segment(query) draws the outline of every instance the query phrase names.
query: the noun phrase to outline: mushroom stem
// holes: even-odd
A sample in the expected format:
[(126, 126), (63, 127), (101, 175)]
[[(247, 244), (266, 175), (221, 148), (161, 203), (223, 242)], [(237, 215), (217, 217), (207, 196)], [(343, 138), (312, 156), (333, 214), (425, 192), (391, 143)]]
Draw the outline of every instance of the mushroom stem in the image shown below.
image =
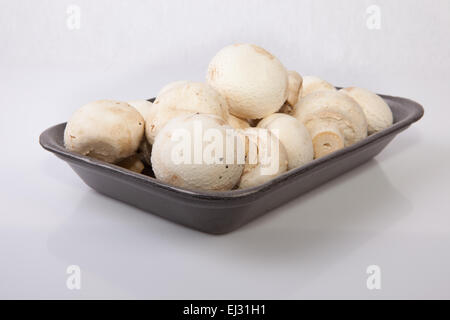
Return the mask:
[(282, 114), (292, 115), (294, 108), (295, 107), (289, 104), (290, 103), (286, 103), (279, 109), (278, 113), (284, 113)]
[(339, 129), (338, 125), (332, 121), (328, 121), (320, 119), (317, 119), (312, 121), (308, 124), (308, 128), (312, 138), (315, 159), (320, 158), (340, 149), (344, 148), (344, 137)]
[(295, 71), (288, 71), (288, 91), (287, 104), (292, 107), (297, 103), (302, 85), (303, 79), (300, 74)]
[(116, 164), (119, 165), (119, 166), (129, 170), (133, 171), (137, 173), (141, 173), (144, 169), (144, 165), (142, 161), (140, 159), (138, 155), (134, 155), (132, 156), (127, 158)]

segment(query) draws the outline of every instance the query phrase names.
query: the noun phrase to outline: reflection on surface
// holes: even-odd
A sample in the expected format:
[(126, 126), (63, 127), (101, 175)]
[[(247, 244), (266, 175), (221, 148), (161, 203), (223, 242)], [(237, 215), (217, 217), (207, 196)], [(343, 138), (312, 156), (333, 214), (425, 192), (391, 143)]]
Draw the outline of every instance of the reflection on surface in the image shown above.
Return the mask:
[[(67, 221), (49, 237), (48, 244), (52, 253), (69, 264), (77, 264), (88, 270), (92, 277), (97, 277), (134, 297), (150, 298), (279, 298), (286, 297), (320, 275), (324, 269), (341, 260), (410, 211), (411, 205), (392, 185), (376, 161), (372, 161), (294, 200), (232, 233), (224, 236), (212, 236), (182, 227), (91, 191), (87, 192)], [(255, 297), (255, 291), (261, 294)]]

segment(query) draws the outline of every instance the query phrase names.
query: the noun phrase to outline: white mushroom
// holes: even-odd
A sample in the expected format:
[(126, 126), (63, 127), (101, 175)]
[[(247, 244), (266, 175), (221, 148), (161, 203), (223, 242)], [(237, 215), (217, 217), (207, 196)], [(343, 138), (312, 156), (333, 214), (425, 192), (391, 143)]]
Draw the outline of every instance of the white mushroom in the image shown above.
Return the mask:
[(175, 81), (167, 84), (158, 92), (157, 96), (159, 96), (168, 91), (178, 86), (187, 84), (190, 81), (181, 80), (179, 81)]
[[(237, 154), (241, 140), (233, 135), (237, 135), (236, 131), (221, 118), (213, 115), (203, 114), (191, 114), (172, 119), (165, 125), (156, 137), (153, 147), (151, 158), (152, 165), (156, 178), (179, 187), (196, 190), (215, 190), (220, 191), (229, 190), (237, 184), (243, 171), (244, 157), (242, 156), (242, 165), (238, 163)], [(244, 149), (241, 144), (241, 153), (244, 155)]]
[(348, 95), (354, 99), (361, 107), (366, 117), (368, 125), (368, 134), (373, 134), (387, 128), (393, 124), (393, 115), (391, 110), (387, 103), (379, 96), (372, 92), (368, 90), (361, 88), (353, 87), (352, 87), (339, 90)]
[(136, 109), (141, 115), (145, 120), (147, 116), (147, 115), (152, 107), (152, 102), (145, 100), (134, 100), (132, 101), (128, 101), (127, 103)]
[(208, 66), (207, 79), (208, 83), (218, 91), (227, 101), (232, 114), (241, 118), (250, 119), (259, 119), (269, 115), (279, 110), (288, 97), (288, 75), (286, 70), (279, 60), (271, 54), (259, 46), (248, 44), (236, 44), (225, 47), (217, 53)]
[(303, 78), (302, 78), (300, 74), (295, 71), (288, 71), (288, 94), (287, 101), (286, 101), (289, 106), (295, 106), (298, 100), (300, 91), (302, 87)]
[(344, 147), (349, 146), (361, 140), (367, 136), (367, 122), (364, 114), (358, 103), (347, 95), (343, 93), (335, 91), (318, 91), (310, 94), (299, 100), (293, 115), (295, 117), (306, 126), (310, 133), (313, 143), (315, 158), (319, 158)]
[(228, 124), (235, 129), (245, 129), (250, 127), (250, 126), (249, 122), (245, 120), (232, 115), (233, 114), (229, 114), (228, 119)]
[(68, 122), (64, 134), (64, 143), (66, 148), (71, 151), (111, 163), (117, 162), (134, 154), (138, 148), (143, 136), (144, 128), (144, 120), (138, 111), (127, 103), (123, 102), (108, 100), (101, 100), (86, 104), (76, 111)]
[(326, 90), (336, 91), (336, 88), (331, 84), (326, 81), (319, 78), (315, 76), (304, 76), (303, 79), (302, 86), (300, 91), (299, 98), (300, 99), (304, 97), (313, 92), (319, 91)]
[(192, 82), (185, 82), (187, 83), (177, 85), (159, 95), (155, 100), (151, 109), (146, 118), (146, 136), (148, 141), (153, 144), (155, 138), (161, 128), (171, 119), (183, 115), (187, 115), (193, 113), (213, 114), (227, 120), (229, 115), (228, 110), (228, 106), (224, 98), (210, 86), (204, 83)]
[[(144, 100), (136, 100), (132, 101), (128, 101), (128, 104), (135, 108), (142, 116), (145, 122), (153, 106), (153, 105), (150, 101)], [(138, 153), (140, 157), (141, 161), (142, 161), (150, 165), (151, 145), (147, 140), (144, 133), (143, 138), (138, 149)], [(144, 131), (145, 129), (145, 124), (144, 126)]]
[(288, 165), (288, 160), (286, 151), (282, 143), (267, 129), (255, 128), (250, 128), (239, 131), (245, 139), (247, 158), (243, 173), (239, 183), (239, 188), (249, 188), (263, 184), (273, 179), (287, 171)]
[(258, 123), (258, 127), (270, 130), (280, 141), (286, 150), (288, 159), (288, 169), (290, 170), (306, 164), (314, 159), (314, 152), (311, 137), (306, 127), (295, 118), (285, 114), (279, 113), (275, 113), (263, 119)]
[(137, 173), (141, 173), (143, 171), (145, 167), (138, 154), (131, 156), (117, 163), (117, 165), (129, 170), (133, 171)]

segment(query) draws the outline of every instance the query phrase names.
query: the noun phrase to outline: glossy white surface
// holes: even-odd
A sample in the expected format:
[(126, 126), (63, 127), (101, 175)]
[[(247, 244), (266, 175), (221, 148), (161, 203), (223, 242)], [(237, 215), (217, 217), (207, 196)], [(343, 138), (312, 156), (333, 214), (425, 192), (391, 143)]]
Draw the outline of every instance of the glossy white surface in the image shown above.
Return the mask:
[[(450, 131), (449, 127), (450, 75), (450, 6), (448, 1), (377, 1), (382, 13), (381, 30), (367, 30), (366, 9), (372, 2), (352, 0), (343, 2), (329, 1), (266, 1), (262, 4), (256, 1), (154, 1), (150, 2), (128, 1), (113, 6), (107, 1), (11, 1), (3, 3), (0, 13), (0, 134), (2, 138), (2, 156), (0, 160), (0, 298), (275, 298), (450, 298)], [(96, 193), (85, 186), (66, 164), (38, 146), (38, 136), (46, 127), (65, 121), (78, 106), (95, 99), (108, 98), (127, 100), (151, 97), (165, 84), (174, 80), (203, 80), (209, 60), (221, 46), (234, 42), (254, 42), (274, 53), (288, 66), (304, 74), (316, 74), (337, 85), (358, 85), (378, 92), (408, 97), (423, 104), (427, 113), (422, 120), (400, 135), (374, 160), (291, 202), (229, 235), (211, 236), (184, 228)], [(70, 265), (80, 265), (82, 273), (82, 290), (68, 290), (66, 268)], [(382, 273), (382, 290), (368, 290), (366, 268), (370, 265), (379, 265)], [(66, 28), (66, 9), (71, 3), (81, 7), (81, 23), (79, 31)]]

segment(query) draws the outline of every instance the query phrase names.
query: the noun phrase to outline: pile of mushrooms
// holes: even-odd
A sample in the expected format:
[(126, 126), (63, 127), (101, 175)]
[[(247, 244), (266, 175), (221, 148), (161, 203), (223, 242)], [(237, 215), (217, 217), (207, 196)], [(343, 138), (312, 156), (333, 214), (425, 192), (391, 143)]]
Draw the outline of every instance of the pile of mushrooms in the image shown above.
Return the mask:
[[(83, 106), (75, 112), (66, 125), (63, 142), (68, 150), (122, 167), (135, 172), (147, 174), (146, 168), (151, 168), (156, 178), (171, 185), (192, 190), (210, 190), (223, 191), (257, 186), (317, 159), (353, 144), (392, 125), (393, 119), (391, 110), (381, 97), (365, 89), (353, 87), (337, 90), (331, 83), (314, 76), (301, 76), (297, 71), (288, 71), (276, 57), (261, 47), (250, 44), (234, 44), (221, 49), (209, 63), (205, 82), (177, 81), (168, 84), (161, 89), (153, 103), (142, 99), (125, 102), (109, 100), (94, 101)], [(185, 161), (189, 158), (197, 161)]]

